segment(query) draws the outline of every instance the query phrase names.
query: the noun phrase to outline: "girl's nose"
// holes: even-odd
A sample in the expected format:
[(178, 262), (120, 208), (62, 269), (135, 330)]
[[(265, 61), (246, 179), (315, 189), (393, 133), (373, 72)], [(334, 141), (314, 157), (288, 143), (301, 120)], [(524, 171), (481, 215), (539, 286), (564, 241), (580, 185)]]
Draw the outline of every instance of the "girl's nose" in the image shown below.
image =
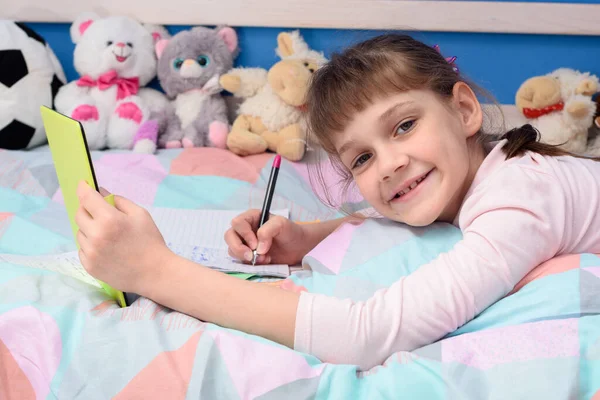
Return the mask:
[(397, 172), (398, 173), (405, 168), (409, 161), (409, 157), (403, 153), (396, 153), (389, 151), (379, 155), (380, 175), (382, 181), (387, 181), (393, 178)]

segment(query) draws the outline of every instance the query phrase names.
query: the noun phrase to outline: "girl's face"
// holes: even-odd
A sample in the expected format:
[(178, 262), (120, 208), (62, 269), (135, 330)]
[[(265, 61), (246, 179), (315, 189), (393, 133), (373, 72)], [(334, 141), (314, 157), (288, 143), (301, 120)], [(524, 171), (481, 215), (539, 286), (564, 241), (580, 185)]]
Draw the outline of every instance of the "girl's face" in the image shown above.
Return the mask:
[(343, 164), (350, 170), (363, 197), (382, 215), (393, 220), (415, 226), (425, 226), (437, 221), (453, 222), (465, 195), (484, 156), (483, 150), (466, 140), (478, 132), (482, 123), (482, 111), (476, 96), (466, 84), (460, 82), (455, 85), (451, 104), (443, 103), (433, 92), (416, 90), (404, 92), (375, 102), (355, 117), (341, 134), (337, 136), (335, 146)]

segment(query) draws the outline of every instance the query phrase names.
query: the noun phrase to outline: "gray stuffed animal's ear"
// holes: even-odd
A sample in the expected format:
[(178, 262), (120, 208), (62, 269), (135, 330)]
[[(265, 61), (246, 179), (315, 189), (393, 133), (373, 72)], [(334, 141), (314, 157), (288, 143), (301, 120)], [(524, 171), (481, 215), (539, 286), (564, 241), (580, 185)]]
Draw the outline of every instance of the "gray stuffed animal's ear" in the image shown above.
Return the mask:
[(151, 24), (143, 24), (144, 28), (150, 32), (153, 38), (155, 46), (159, 41), (166, 39), (170, 39), (171, 37), (170, 33), (168, 31), (165, 27), (161, 25)]
[(91, 12), (86, 12), (79, 15), (72, 24), (70, 28), (70, 34), (72, 42), (76, 44), (80, 41), (84, 34), (91, 24), (101, 18), (98, 14)]
[(224, 42), (228, 48), (232, 55), (234, 59), (238, 56), (239, 52), (239, 45), (237, 32), (232, 28), (228, 26), (216, 26), (215, 30), (217, 34)]

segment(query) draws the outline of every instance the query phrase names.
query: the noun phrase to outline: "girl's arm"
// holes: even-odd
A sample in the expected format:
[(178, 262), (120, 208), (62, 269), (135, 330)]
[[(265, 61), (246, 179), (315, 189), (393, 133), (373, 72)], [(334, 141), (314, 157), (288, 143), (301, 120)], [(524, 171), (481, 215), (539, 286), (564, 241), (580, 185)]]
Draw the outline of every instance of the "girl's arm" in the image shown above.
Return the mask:
[(157, 275), (148, 274), (136, 293), (160, 304), (204, 321), (263, 337), (292, 348), (294, 344), (295, 321), (299, 295), (291, 291), (283, 290), (273, 286), (242, 280), (202, 266), (174, 255), (164, 262)]
[(565, 243), (565, 225), (571, 223), (564, 189), (556, 179), (541, 168), (537, 171), (534, 166), (514, 164), (496, 172), (473, 190), (463, 204), (459, 222), (464, 237), (454, 247), (388, 287), (379, 290), (363, 302), (304, 292), (300, 296), (296, 318), (294, 349), (313, 355), (325, 362), (357, 365), (364, 370), (383, 363), (389, 356), (400, 351), (412, 351), (435, 342), (470, 321), (487, 308), (508, 294), (532, 269), (556, 255)]
[[(284, 345), (290, 348), (294, 348), (295, 325), (299, 294), (272, 286), (245, 281), (210, 269), (171, 253), (156, 276), (149, 274), (136, 293), (167, 307), (189, 315), (203, 321), (207, 321), (223, 327), (239, 330), (250, 334), (257, 335)], [(352, 215), (338, 219), (303, 225), (312, 248), (323, 240), (343, 223), (358, 219)]]
[[(123, 197), (115, 196), (115, 207), (110, 206), (103, 198), (108, 192), (98, 193), (82, 182), (78, 189), (81, 205), (75, 217), (80, 229), (77, 238), (80, 248), (79, 256), (84, 267), (91, 275), (122, 291), (135, 293), (153, 300), (172, 309), (188, 314), (204, 321), (262, 336), (290, 347), (294, 346), (295, 320), (299, 294), (266, 285), (241, 280), (199, 265), (176, 255), (168, 249), (157, 227), (147, 211)], [(328, 235), (343, 222), (355, 217), (345, 217), (337, 220), (305, 225), (311, 242), (318, 242)]]
[(141, 294), (167, 306), (194, 316), (204, 321), (262, 336), (316, 357), (325, 362), (357, 365), (364, 370), (380, 364), (397, 351), (410, 351), (438, 340), (467, 322), (511, 291), (530, 270), (557, 254), (562, 245), (567, 211), (564, 189), (554, 177), (533, 167), (514, 164), (496, 172), (472, 192), (465, 201), (460, 219), (463, 238), (453, 249), (364, 301), (355, 301), (306, 292), (299, 294), (236, 279), (175, 257), (171, 253), (147, 211), (119, 196), (115, 196), (115, 207), (110, 207), (98, 193), (84, 185), (76, 220), (81, 229), (78, 239), (81, 246), (80, 257), (85, 268), (93, 276), (120, 290)]

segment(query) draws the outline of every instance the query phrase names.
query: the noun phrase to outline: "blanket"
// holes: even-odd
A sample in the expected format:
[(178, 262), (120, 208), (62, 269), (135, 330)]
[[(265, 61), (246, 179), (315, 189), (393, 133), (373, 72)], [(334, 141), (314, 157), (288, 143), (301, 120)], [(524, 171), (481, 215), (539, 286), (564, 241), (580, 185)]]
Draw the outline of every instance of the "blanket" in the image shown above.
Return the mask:
[[(553, 259), (535, 269), (508, 295), (447, 337), (415, 351), (394, 353), (381, 365), (365, 372), (352, 365), (330, 364), (259, 337), (203, 322), (140, 297), (131, 307), (121, 309), (102, 290), (61, 274), (0, 262), (0, 399), (164, 399), (261, 399), (390, 398), (471, 399), (492, 398), (600, 399), (600, 256), (591, 254), (574, 254)], [(100, 185), (144, 205), (181, 208), (243, 209), (261, 206), (272, 158), (270, 154), (241, 158), (220, 149), (176, 149), (145, 155), (117, 151), (91, 152)], [(411, 228), (380, 219), (369, 219), (358, 225), (343, 225), (304, 258), (304, 269), (285, 280), (273, 283), (283, 290), (308, 291), (362, 301), (452, 247), (462, 236), (452, 225), (438, 224), (425, 228)], [(44, 148), (33, 151), (0, 151), (0, 253), (36, 255), (71, 251), (75, 248), (49, 152)], [(310, 187), (307, 170), (311, 157), (301, 163), (283, 162), (272, 207), (289, 209), (291, 219), (298, 221), (326, 220), (342, 214), (323, 205)], [(346, 200), (347, 209), (360, 209), (363, 205), (359, 197)], [(333, 180), (330, 189), (337, 190)]]

